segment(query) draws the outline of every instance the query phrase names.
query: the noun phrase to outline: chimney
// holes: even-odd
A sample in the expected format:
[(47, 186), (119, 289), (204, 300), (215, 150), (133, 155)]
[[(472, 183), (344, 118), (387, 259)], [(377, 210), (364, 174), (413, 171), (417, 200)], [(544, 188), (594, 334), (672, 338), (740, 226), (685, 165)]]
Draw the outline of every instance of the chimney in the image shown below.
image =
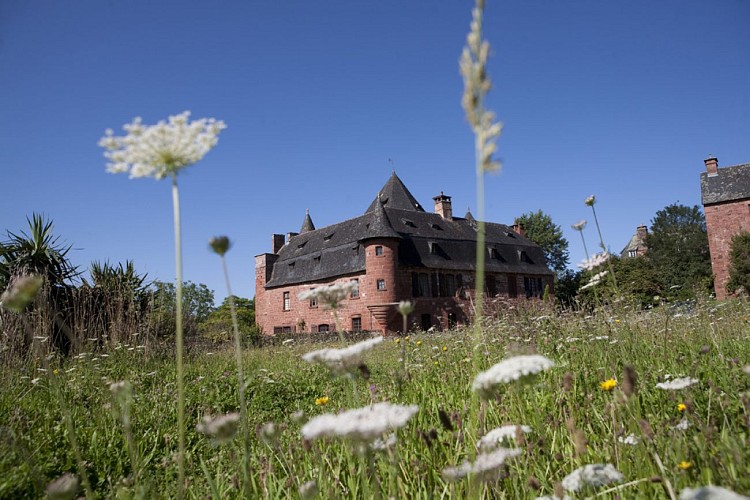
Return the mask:
[(637, 227), (636, 234), (639, 240), (644, 241), (645, 241), (646, 237), (648, 233), (648, 230), (646, 225), (641, 225)]
[(272, 253), (274, 254), (278, 254), (279, 250), (284, 246), (285, 242), (285, 236), (282, 234), (273, 234), (272, 245)]
[(525, 237), (525, 230), (523, 225), (517, 221), (515, 221), (512, 227), (513, 231), (520, 235), (520, 236)]
[(451, 197), (444, 195), (442, 190), (440, 194), (432, 199), (435, 201), (434, 208), (435, 213), (440, 215), (443, 219), (451, 221), (453, 220), (452, 213), (452, 208)]
[(298, 235), (299, 233), (294, 232), (291, 232), (287, 233), (287, 240), (286, 238), (287, 243), (291, 242), (292, 238)]
[(704, 161), (709, 178), (718, 175), (718, 159), (712, 156), (714, 155), (709, 155), (709, 158), (705, 159)]

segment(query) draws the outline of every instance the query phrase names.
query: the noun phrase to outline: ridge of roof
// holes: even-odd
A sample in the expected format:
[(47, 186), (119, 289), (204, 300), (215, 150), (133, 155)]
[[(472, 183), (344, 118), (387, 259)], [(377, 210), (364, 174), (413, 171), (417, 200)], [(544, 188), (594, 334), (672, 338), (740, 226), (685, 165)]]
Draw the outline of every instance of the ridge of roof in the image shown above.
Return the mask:
[(376, 209), (378, 204), (383, 204), (387, 208), (394, 208), (422, 212), (426, 212), (423, 208), (406, 187), (394, 170), (388, 180), (378, 193), (378, 194), (369, 206), (365, 213), (373, 212)]

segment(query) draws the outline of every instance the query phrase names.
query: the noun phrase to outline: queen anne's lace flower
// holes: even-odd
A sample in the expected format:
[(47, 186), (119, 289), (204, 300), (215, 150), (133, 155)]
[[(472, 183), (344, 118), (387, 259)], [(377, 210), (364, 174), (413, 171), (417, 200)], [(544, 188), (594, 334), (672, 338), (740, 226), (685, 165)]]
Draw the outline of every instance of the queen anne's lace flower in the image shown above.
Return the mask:
[(308, 362), (316, 362), (324, 364), (336, 373), (353, 373), (358, 369), (361, 364), (361, 354), (383, 341), (383, 336), (378, 336), (352, 345), (345, 348), (328, 348), (310, 352), (303, 355), (302, 359)]
[(235, 435), (239, 427), (240, 417), (239, 413), (231, 413), (214, 417), (209, 416), (205, 416), (202, 421), (196, 426), (196, 430), (208, 436), (214, 443), (219, 444), (230, 441)]
[(657, 388), (665, 390), (679, 390), (684, 389), (699, 382), (699, 380), (694, 378), (688, 377), (678, 378), (665, 382), (655, 384)]
[(456, 467), (449, 467), (443, 470), (443, 475), (446, 479), (455, 481), (463, 478), (470, 474), (476, 475), (477, 479), (481, 481), (487, 481), (495, 479), (500, 471), (501, 466), (505, 463), (506, 459), (515, 457), (521, 454), (523, 450), (516, 448), (512, 449), (504, 448), (498, 448), (488, 453), (481, 453), (477, 455), (476, 460), (472, 463), (465, 461), (460, 465)]
[(585, 270), (590, 271), (603, 264), (607, 262), (611, 258), (611, 254), (605, 251), (592, 255), (589, 259), (585, 259), (578, 264), (578, 268)]
[(680, 500), (750, 500), (750, 497), (744, 496), (736, 493), (728, 489), (721, 487), (709, 485), (697, 488), (696, 489), (686, 488), (682, 490), (679, 496)]
[(114, 136), (111, 129), (106, 130), (105, 135), (99, 142), (100, 146), (106, 149), (105, 156), (110, 161), (107, 165), (107, 172), (112, 173), (130, 173), (130, 178), (153, 177), (158, 180), (170, 175), (174, 175), (182, 169), (197, 162), (204, 157), (206, 153), (216, 145), (218, 135), (227, 125), (212, 118), (189, 121), (190, 112), (186, 111), (178, 115), (170, 116), (168, 122), (162, 121), (152, 126), (143, 125), (140, 117), (135, 118), (132, 122), (123, 127), (128, 134), (124, 136)]
[(589, 464), (577, 469), (565, 477), (562, 481), (563, 488), (567, 491), (577, 491), (587, 486), (596, 487), (602, 486), (614, 482), (618, 482), (623, 479), (623, 475), (610, 464)]
[(393, 431), (404, 426), (408, 421), (418, 410), (418, 405), (405, 406), (392, 404), (387, 402), (382, 402), (369, 406), (350, 410), (337, 414), (324, 414), (316, 417), (307, 422), (301, 429), (302, 436), (309, 441), (323, 437), (340, 437), (363, 443), (371, 443), (377, 439), (382, 437), (384, 433)]
[(506, 383), (513, 382), (548, 369), (554, 366), (554, 362), (542, 355), (522, 355), (509, 358), (496, 364), (489, 369), (477, 375), (472, 385), (472, 389), (479, 392), (484, 395), (491, 395), (498, 385)]
[(577, 231), (583, 231), (587, 224), (587, 222), (584, 218), (576, 223), (571, 225), (571, 228)]
[(498, 446), (501, 441), (508, 439), (515, 439), (519, 428), (524, 433), (532, 432), (530, 426), (520, 425), (504, 425), (487, 432), (477, 443), (477, 448), (485, 450), (493, 449)]
[(312, 299), (316, 299), (331, 308), (336, 309), (341, 301), (349, 297), (358, 291), (358, 282), (353, 280), (341, 282), (330, 285), (322, 286), (307, 290), (298, 294), (299, 300), (303, 301)]
[(581, 287), (581, 291), (595, 286), (599, 284), (604, 277), (609, 273), (605, 270), (593, 276), (589, 281), (589, 282)]
[(625, 444), (629, 445), (634, 446), (640, 443), (640, 438), (638, 437), (634, 434), (629, 434), (626, 436), (619, 436), (618, 439), (619, 442)]

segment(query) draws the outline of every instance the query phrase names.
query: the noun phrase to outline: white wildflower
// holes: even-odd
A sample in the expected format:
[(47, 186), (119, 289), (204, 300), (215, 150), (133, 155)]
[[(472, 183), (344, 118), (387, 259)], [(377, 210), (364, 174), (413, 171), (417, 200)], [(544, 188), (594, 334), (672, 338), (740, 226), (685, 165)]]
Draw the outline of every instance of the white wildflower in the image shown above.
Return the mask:
[(596, 253), (589, 258), (582, 261), (576, 266), (584, 270), (590, 271), (603, 264), (607, 262), (611, 258), (611, 254), (605, 251), (604, 252)]
[(595, 286), (599, 284), (604, 277), (608, 274), (608, 271), (603, 271), (599, 273), (598, 273), (591, 278), (588, 283), (582, 286), (580, 290), (584, 290)]
[(158, 180), (171, 175), (176, 175), (180, 170), (201, 160), (217, 143), (219, 134), (227, 125), (212, 118), (189, 121), (190, 112), (186, 111), (178, 115), (170, 116), (168, 122), (162, 121), (152, 126), (143, 125), (139, 116), (122, 128), (128, 133), (124, 136), (114, 136), (111, 129), (106, 130), (104, 137), (99, 141), (99, 145), (105, 149), (105, 157), (110, 161), (107, 165), (107, 172), (112, 173), (129, 173), (130, 178), (153, 177)]
[(530, 426), (520, 425), (505, 425), (500, 427), (493, 429), (485, 434), (477, 443), (477, 448), (484, 450), (489, 450), (498, 446), (501, 441), (508, 439), (515, 439), (519, 428), (524, 433), (532, 432)]
[(577, 231), (583, 231), (587, 224), (587, 222), (584, 218), (576, 223), (571, 225), (571, 228)]
[(738, 494), (726, 488), (709, 485), (694, 489), (688, 488), (683, 489), (680, 493), (679, 500), (749, 500), (749, 497)]
[(567, 491), (577, 491), (588, 486), (595, 487), (602, 486), (614, 482), (618, 482), (623, 479), (623, 475), (610, 464), (588, 464), (577, 469), (565, 477), (562, 481), (563, 488)]
[(680, 431), (687, 430), (691, 425), (687, 418), (682, 418), (678, 424), (673, 427), (674, 430), (678, 430)]
[(522, 355), (509, 358), (496, 364), (489, 369), (476, 376), (472, 385), (472, 389), (486, 395), (491, 394), (498, 385), (519, 380), (546, 370), (554, 366), (554, 362), (542, 355)]
[(75, 499), (79, 489), (79, 481), (77, 477), (70, 473), (66, 473), (50, 483), (48, 485), (46, 489), (47, 498), (57, 500), (70, 500)]
[(40, 382), (41, 378), (35, 378), (30, 381), (34, 386)]
[(488, 453), (481, 453), (476, 456), (476, 460), (472, 463), (465, 461), (460, 465), (456, 467), (449, 467), (443, 470), (443, 476), (448, 480), (456, 481), (463, 478), (470, 474), (476, 475), (476, 478), (481, 481), (487, 481), (496, 479), (501, 467), (507, 459), (515, 457), (522, 453), (521, 449), (498, 448)]
[(316, 299), (322, 303), (333, 309), (338, 308), (339, 303), (358, 291), (358, 281), (350, 280), (329, 285), (316, 287), (298, 294), (298, 298), (302, 301)]
[(621, 443), (629, 445), (634, 446), (640, 443), (640, 438), (638, 437), (634, 434), (629, 434), (626, 436), (622, 436), (618, 437), (618, 441)]
[(394, 447), (397, 442), (397, 438), (395, 433), (392, 433), (387, 436), (375, 439), (370, 445), (370, 449), (377, 451), (386, 451)]
[(302, 427), (301, 432), (305, 439), (310, 440), (326, 437), (341, 437), (360, 442), (366, 442), (370, 443), (384, 434), (404, 426), (408, 421), (418, 410), (418, 405), (401, 406), (386, 402), (382, 402), (369, 406), (350, 410), (337, 414), (324, 414), (311, 419)]
[(414, 309), (414, 303), (409, 301), (401, 301), (398, 305), (398, 309), (399, 313), (403, 316), (408, 316)]
[(697, 379), (689, 377), (685, 377), (683, 378), (678, 378), (671, 380), (667, 382), (657, 383), (656, 386), (657, 388), (665, 390), (679, 390), (684, 389), (699, 382)]
[(206, 435), (216, 444), (224, 443), (230, 441), (235, 435), (239, 426), (241, 416), (237, 413), (231, 413), (214, 417), (210, 416), (204, 416), (202, 422), (195, 427), (197, 431)]
[(319, 489), (316, 481), (314, 479), (303, 484), (299, 488), (299, 493), (302, 500), (308, 500), (318, 497)]
[(746, 365), (745, 367), (744, 365), (743, 371), (748, 375), (750, 375), (750, 365)]
[(324, 364), (336, 373), (353, 373), (362, 364), (361, 355), (383, 341), (383, 336), (378, 336), (352, 345), (345, 348), (328, 348), (310, 352), (303, 355), (302, 359), (308, 362), (316, 362)]
[(584, 203), (588, 206), (592, 206), (595, 204), (596, 200), (595, 195), (592, 194), (584, 200)]

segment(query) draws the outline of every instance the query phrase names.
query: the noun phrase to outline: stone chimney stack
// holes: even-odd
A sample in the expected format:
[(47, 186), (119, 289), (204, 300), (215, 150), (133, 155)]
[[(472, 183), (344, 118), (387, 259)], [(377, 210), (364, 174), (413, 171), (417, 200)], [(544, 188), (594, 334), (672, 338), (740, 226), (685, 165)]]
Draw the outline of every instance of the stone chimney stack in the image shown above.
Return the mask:
[(708, 175), (709, 177), (718, 176), (718, 159), (711, 155), (706, 159), (704, 161)]
[(443, 219), (451, 221), (453, 220), (452, 213), (452, 206), (451, 197), (443, 194), (442, 190), (440, 194), (432, 199), (435, 201), (434, 209), (435, 213), (440, 215)]
[(648, 233), (648, 230), (646, 225), (641, 225), (637, 227), (636, 234), (637, 236), (641, 241), (645, 241), (646, 238)]
[(284, 246), (285, 242), (285, 235), (281, 234), (273, 234), (272, 247), (272, 253), (274, 254), (278, 254), (279, 250)]
[(517, 221), (515, 221), (512, 227), (513, 231), (520, 235), (520, 236), (525, 237), (525, 229), (523, 225)]
[(298, 235), (299, 233), (294, 232), (291, 232), (287, 233), (287, 240), (286, 238), (287, 243), (291, 242), (292, 238)]

